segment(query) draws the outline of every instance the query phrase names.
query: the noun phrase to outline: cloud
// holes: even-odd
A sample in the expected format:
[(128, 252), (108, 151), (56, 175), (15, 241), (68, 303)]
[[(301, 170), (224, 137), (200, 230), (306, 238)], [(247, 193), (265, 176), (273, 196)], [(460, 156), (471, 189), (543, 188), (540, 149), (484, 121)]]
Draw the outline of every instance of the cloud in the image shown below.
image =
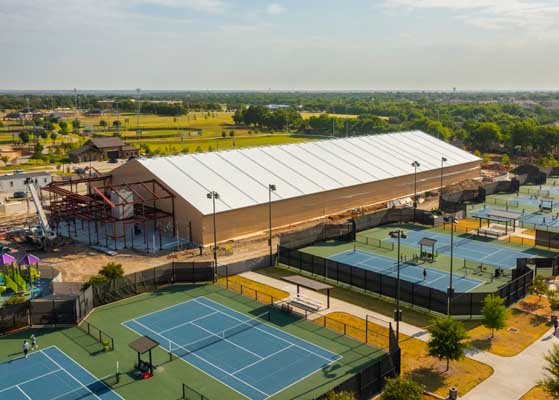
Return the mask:
[(559, 23), (559, 3), (555, 0), (385, 0), (385, 6), (392, 8), (403, 8), (407, 10), (422, 9), (432, 9), (447, 10), (466, 23), (487, 29), (523, 28), (533, 30), (543, 30), (556, 27)]
[(147, 4), (164, 6), (176, 8), (185, 8), (208, 13), (215, 14), (220, 14), (224, 12), (226, 8), (226, 4), (220, 0), (140, 0), (139, 3), (143, 3)]
[(266, 8), (266, 13), (270, 15), (279, 15), (285, 12), (287, 10), (286, 9), (283, 5), (276, 3), (270, 3)]

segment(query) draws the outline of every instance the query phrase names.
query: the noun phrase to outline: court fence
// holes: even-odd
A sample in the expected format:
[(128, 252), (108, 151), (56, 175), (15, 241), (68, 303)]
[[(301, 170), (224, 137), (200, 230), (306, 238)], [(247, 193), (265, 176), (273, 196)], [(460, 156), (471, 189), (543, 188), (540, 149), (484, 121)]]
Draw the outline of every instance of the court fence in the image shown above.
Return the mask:
[[(213, 282), (215, 275), (213, 262), (172, 262), (143, 271), (133, 273), (117, 279), (83, 288), (78, 295), (51, 295), (41, 298), (29, 300), (22, 303), (0, 307), (0, 335), (19, 329), (31, 326), (76, 326), (90, 313), (93, 308), (142, 293), (155, 290), (163, 286), (185, 283), (190, 284)], [(102, 339), (107, 339), (106, 334), (101, 334)]]
[(209, 398), (201, 394), (192, 388), (187, 385), (183, 383), (182, 386), (182, 400), (209, 400)]
[[(279, 263), (289, 268), (297, 269), (301, 273), (306, 273), (314, 277), (320, 277), (327, 281), (347, 285), (393, 299), (397, 298), (397, 279), (391, 276), (357, 267), (300, 251), (296, 249), (291, 249), (284, 246), (279, 246)], [(484, 299), (490, 294), (502, 297), (507, 307), (526, 296), (533, 279), (533, 271), (522, 264), (514, 270), (512, 280), (499, 288), (494, 292), (455, 293), (452, 299), (451, 313), (455, 316), (466, 316), (471, 317), (480, 315)], [(447, 314), (448, 298), (446, 292), (400, 279), (400, 300), (412, 306), (443, 314)]]
[(115, 343), (114, 338), (92, 324), (86, 321), (82, 321), (82, 322), (76, 326), (93, 338), (94, 338), (101, 344), (106, 347), (111, 351), (115, 349)]

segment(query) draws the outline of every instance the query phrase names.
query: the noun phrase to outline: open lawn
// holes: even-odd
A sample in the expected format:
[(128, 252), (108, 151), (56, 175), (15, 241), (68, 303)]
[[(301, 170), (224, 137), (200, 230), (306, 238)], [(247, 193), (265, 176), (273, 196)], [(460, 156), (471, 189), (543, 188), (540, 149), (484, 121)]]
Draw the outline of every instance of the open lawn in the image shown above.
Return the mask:
[(535, 386), (523, 396), (520, 400), (553, 400), (554, 398), (546, 392), (545, 392), (543, 388), (539, 386)]
[(141, 140), (128, 142), (134, 145), (138, 146), (142, 144), (149, 146), (150, 150), (157, 154), (171, 154), (183, 152), (194, 153), (194, 152), (211, 151), (260, 146), (285, 144), (306, 142), (312, 139), (304, 137), (276, 134), (274, 135), (254, 135), (245, 137), (221, 139), (198, 140), (172, 141), (149, 141)]
[[(492, 367), (468, 358), (458, 361), (451, 362), (450, 370), (445, 373), (445, 362), (427, 355), (427, 344), (423, 341), (400, 334), (400, 344), (402, 352), (402, 375), (425, 386), (426, 390), (442, 396), (448, 395), (448, 388), (455, 386), (462, 396), (490, 376), (493, 372)], [(356, 336), (365, 330), (366, 322), (362, 319), (347, 313), (337, 312), (328, 314), (327, 318), (356, 327), (353, 331)], [(369, 335), (369, 342), (380, 347), (386, 345), (385, 338), (388, 334), (388, 328), (381, 326), (369, 321), (369, 332), (376, 332)], [(364, 341), (365, 337), (359, 338)]]
[(539, 316), (544, 317), (549, 319), (552, 312), (549, 301), (545, 296), (530, 295), (518, 302), (514, 307), (517, 309)]
[(478, 349), (490, 352), (497, 355), (505, 357), (511, 357), (517, 355), (537, 340), (549, 330), (550, 326), (547, 318), (532, 314), (513, 308), (508, 311), (507, 326), (503, 329), (495, 332), (495, 336), (492, 340), (490, 330), (481, 325), (469, 330), (470, 344)]

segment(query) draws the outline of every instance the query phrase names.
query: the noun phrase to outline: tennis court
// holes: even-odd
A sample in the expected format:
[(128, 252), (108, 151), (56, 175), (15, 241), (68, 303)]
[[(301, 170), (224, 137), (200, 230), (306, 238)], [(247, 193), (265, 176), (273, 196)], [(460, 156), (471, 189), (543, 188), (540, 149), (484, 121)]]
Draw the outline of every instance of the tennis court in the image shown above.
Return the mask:
[(269, 314), (251, 317), (227, 307), (204, 296), (200, 296), (176, 305), (126, 321), (122, 324), (140, 335), (147, 335), (158, 341), (163, 348), (249, 399), (262, 400), (274, 395), (315, 373), (342, 357), (315, 345), (269, 325), (265, 321)]
[(32, 352), (27, 359), (20, 358), (0, 364), (0, 400), (92, 400), (96, 399), (105, 400), (123, 399), (101, 380), (99, 380), (55, 346)]
[[(546, 226), (555, 228), (559, 228), (559, 218), (556, 213), (541, 213), (539, 212), (529, 213), (524, 210), (520, 211), (522, 212), (518, 212), (520, 222), (522, 227), (525, 227), (524, 224), (533, 225)], [(507, 211), (499, 208), (490, 207), (486, 207), (469, 212), (469, 216), (488, 216), (490, 212), (495, 211)], [(492, 217), (496, 222), (500, 219), (496, 217)], [(505, 222), (505, 219), (500, 222)], [(509, 210), (508, 212), (514, 212)]]
[[(386, 257), (358, 250), (350, 250), (328, 257), (332, 260), (364, 269), (376, 272), (393, 277), (397, 276), (396, 260)], [(445, 292), (450, 285), (450, 274), (444, 271), (426, 267), (427, 273), (425, 281), (422, 274), (425, 267), (406, 263), (402, 263), (400, 269), (400, 278), (411, 283), (418, 283)], [(456, 292), (468, 292), (485, 283), (484, 282), (459, 275), (454, 274), (453, 279), (453, 286)]]
[[(516, 268), (516, 260), (519, 258), (533, 257), (533, 254), (481, 241), (465, 238), (455, 235), (453, 256), (477, 262), (484, 264), (488, 264), (505, 269), (512, 269)], [(451, 239), (450, 235), (441, 234), (426, 230), (407, 230), (407, 239), (401, 239), (402, 245), (420, 248), (418, 242), (423, 238), (429, 238), (437, 241), (435, 249), (438, 253), (449, 255), (451, 251), (450, 246)], [(384, 240), (395, 242), (398, 239), (389, 238)]]

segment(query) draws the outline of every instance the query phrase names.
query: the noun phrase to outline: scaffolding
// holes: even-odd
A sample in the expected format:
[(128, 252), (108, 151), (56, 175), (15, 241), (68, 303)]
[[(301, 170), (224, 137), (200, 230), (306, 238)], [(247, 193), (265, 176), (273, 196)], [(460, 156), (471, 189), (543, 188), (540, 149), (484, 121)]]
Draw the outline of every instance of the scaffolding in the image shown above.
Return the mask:
[[(149, 180), (131, 183), (112, 184), (111, 176), (91, 176), (78, 179), (52, 182), (42, 188), (43, 201), (51, 224), (58, 236), (65, 227), (67, 235), (75, 238), (82, 237), (87, 229), (87, 240), (90, 245), (104, 245), (107, 249), (132, 248), (139, 249), (135, 244), (135, 236), (143, 233), (143, 250), (157, 252), (155, 239), (158, 235), (159, 250), (163, 250), (162, 236), (163, 237), (162, 227), (165, 222), (172, 227), (171, 237), (175, 237), (177, 233), (175, 214), (175, 195), (155, 180)], [(149, 229), (153, 234), (153, 242), (150, 247)]]

